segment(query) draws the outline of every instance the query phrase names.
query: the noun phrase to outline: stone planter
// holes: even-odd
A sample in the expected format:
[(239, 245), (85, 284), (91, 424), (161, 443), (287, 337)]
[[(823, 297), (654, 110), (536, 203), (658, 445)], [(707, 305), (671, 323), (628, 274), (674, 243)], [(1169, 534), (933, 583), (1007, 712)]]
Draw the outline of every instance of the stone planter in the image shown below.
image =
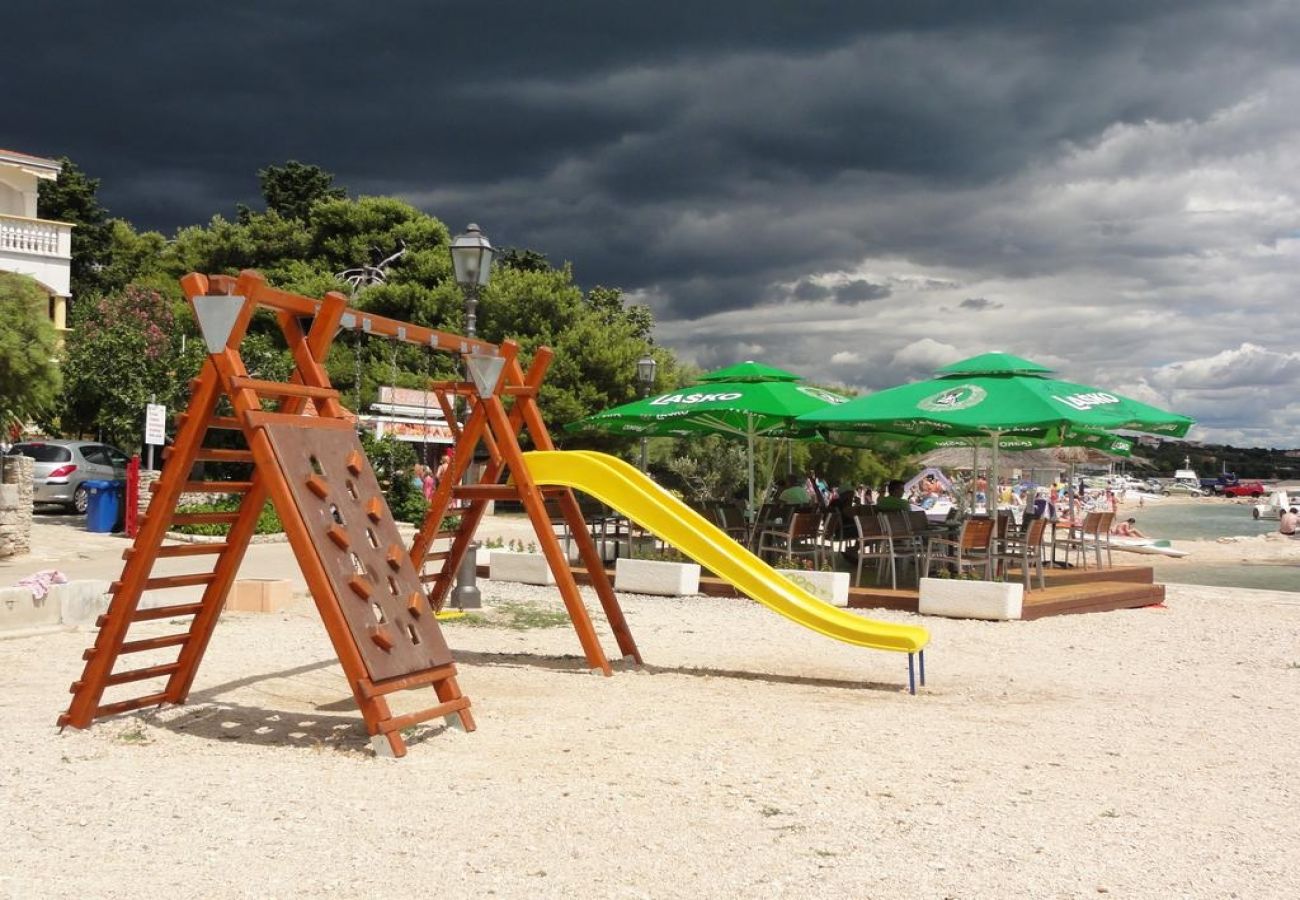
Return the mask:
[(642, 560), (620, 557), (615, 563), (615, 589), (621, 592), (674, 596), (699, 594), (700, 566), (696, 564)]
[(922, 614), (962, 618), (972, 618), (994, 620), (1017, 620), (1022, 617), (1023, 585), (1018, 582), (995, 582), (952, 579), (922, 578), (920, 582), (918, 611)]
[(837, 607), (847, 607), (850, 582), (850, 574), (846, 572), (777, 569), (777, 571), (798, 586), (821, 601)]
[(543, 555), (539, 553), (524, 553), (511, 551), (493, 550), (490, 554), (489, 568), (490, 572), (489, 576), (492, 580), (507, 581), (539, 585), (553, 585), (557, 582)]

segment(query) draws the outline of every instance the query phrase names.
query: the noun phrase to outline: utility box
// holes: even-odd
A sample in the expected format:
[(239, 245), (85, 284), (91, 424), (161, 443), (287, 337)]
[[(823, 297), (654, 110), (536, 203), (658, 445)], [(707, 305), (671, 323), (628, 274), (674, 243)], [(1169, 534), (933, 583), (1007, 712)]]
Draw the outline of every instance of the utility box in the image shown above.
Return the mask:
[(271, 613), (280, 611), (287, 607), (292, 599), (292, 582), (286, 579), (245, 579), (235, 581), (227, 598), (225, 609), (229, 611), (241, 611)]

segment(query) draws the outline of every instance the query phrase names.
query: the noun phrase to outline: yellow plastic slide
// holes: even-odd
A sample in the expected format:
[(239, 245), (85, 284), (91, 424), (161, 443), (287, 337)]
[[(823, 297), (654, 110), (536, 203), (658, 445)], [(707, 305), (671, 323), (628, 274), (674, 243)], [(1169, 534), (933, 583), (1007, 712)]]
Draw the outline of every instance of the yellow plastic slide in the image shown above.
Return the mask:
[(920, 627), (887, 623), (867, 619), (823, 602), (788, 580), (629, 464), (606, 454), (581, 451), (540, 451), (523, 454), (529, 471), (536, 483), (567, 486), (592, 496), (643, 526), (756, 601), (799, 624), (836, 640), (876, 649), (911, 653), (922, 650), (930, 639), (927, 631)]

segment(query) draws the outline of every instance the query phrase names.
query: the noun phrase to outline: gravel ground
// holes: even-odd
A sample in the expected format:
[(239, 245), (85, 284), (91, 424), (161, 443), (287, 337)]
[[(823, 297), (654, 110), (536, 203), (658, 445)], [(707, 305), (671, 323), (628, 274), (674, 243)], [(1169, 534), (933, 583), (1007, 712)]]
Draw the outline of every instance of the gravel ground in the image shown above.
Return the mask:
[[(571, 627), (446, 627), (479, 728), (470, 735), (429, 725), (416, 731), (404, 760), (375, 759), (322, 627), (306, 601), (279, 615), (224, 615), (187, 706), (109, 719), (86, 731), (54, 729), (91, 635), (66, 632), (0, 642), (0, 824), (5, 835), (0, 894), (18, 897), (482, 896), (717, 897), (1300, 897), (1296, 698), (1300, 690), (1300, 601), (1292, 594), (1171, 587), (1167, 607), (1008, 624), (924, 618), (932, 632), (927, 689), (910, 697), (904, 657), (835, 644), (741, 599), (621, 597), (647, 666), (605, 678), (587, 674)], [(486, 598), (501, 621), (511, 608), (561, 609), (555, 590), (486, 583)], [(404, 695), (411, 708), (432, 695)]]

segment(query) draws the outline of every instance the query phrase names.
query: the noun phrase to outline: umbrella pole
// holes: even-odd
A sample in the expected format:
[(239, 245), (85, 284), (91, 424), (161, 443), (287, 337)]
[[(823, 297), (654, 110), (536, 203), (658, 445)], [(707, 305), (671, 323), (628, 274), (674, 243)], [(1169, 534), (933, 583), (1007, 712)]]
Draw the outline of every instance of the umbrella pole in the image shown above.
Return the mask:
[(977, 495), (976, 485), (978, 478), (979, 454), (979, 444), (977, 439), (972, 439), (972, 448), (973, 452), (972, 465), (972, 473), (970, 481), (970, 502), (969, 507), (971, 516), (975, 514)]
[(991, 453), (991, 474), (986, 500), (987, 507), (992, 518), (996, 518), (998, 506), (998, 464), (999, 448), (1001, 432), (994, 430)]
[(752, 413), (747, 413), (747, 420), (748, 489), (748, 506), (747, 513), (751, 516), (754, 509), (754, 496), (755, 492), (754, 475), (754, 433)]

